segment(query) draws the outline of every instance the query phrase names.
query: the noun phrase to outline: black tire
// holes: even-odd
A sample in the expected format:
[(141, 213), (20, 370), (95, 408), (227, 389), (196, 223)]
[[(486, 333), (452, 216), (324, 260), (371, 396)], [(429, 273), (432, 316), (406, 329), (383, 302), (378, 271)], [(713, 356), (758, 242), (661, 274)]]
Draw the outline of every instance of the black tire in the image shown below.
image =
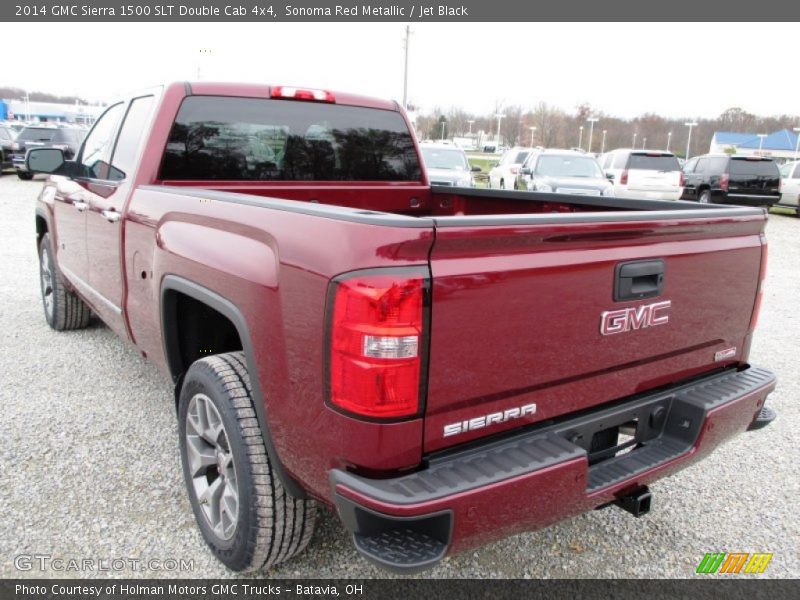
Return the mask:
[[(234, 571), (253, 571), (288, 560), (305, 549), (311, 539), (316, 517), (315, 501), (298, 499), (288, 494), (276, 475), (269, 458), (254, 407), (251, 386), (243, 352), (233, 352), (203, 358), (193, 363), (185, 376), (179, 399), (180, 448), (186, 486), (196, 521), (207, 544), (221, 562)], [(195, 431), (189, 413), (196, 397), (212, 403), (223, 426), (216, 437), (232, 459), (236, 493), (237, 518), (228, 520), (236, 526), (227, 538), (214, 530), (212, 523), (213, 516), (206, 516), (205, 510), (215, 512), (212, 500), (208, 509), (202, 508), (197, 494), (197, 481), (213, 482), (214, 472), (219, 477), (220, 470), (217, 465), (202, 466), (193, 474), (190, 469), (187, 431)], [(221, 507), (216, 509), (224, 531), (221, 496), (215, 501)], [(195, 440), (208, 445), (205, 436), (194, 435)], [(211, 488), (214, 483), (205, 483)]]
[(34, 176), (34, 174), (30, 172), (17, 170), (16, 172), (19, 179), (27, 181), (32, 180)]
[(49, 234), (47, 232), (41, 239), (39, 249), (40, 285), (46, 321), (51, 328), (57, 331), (84, 329), (89, 324), (91, 311), (81, 298), (66, 288), (60, 272), (54, 260)]
[(698, 202), (700, 203), (704, 203), (706, 204), (711, 203), (711, 194), (710, 190), (706, 189), (701, 191), (698, 197)]

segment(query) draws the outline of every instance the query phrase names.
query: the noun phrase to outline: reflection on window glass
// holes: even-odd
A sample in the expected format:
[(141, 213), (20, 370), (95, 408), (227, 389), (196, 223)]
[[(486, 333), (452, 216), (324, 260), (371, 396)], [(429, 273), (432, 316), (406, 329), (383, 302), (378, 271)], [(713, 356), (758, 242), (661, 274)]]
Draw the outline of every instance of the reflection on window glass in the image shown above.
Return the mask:
[(112, 162), (112, 166), (109, 173), (109, 179), (116, 180), (122, 180), (132, 171), (140, 141), (143, 135), (145, 126), (150, 115), (153, 99), (152, 95), (134, 99), (131, 103), (127, 113), (117, 141)]
[(96, 123), (86, 139), (81, 158), (81, 163), (84, 167), (88, 176), (94, 178), (105, 179), (108, 175), (110, 152), (118, 122), (122, 115), (123, 104), (119, 103), (107, 110)]
[(400, 113), (394, 111), (309, 102), (204, 96), (194, 96), (185, 100), (172, 127), (161, 172), (161, 178), (167, 180), (374, 181), (415, 181), (421, 178), (420, 166), (409, 131)]

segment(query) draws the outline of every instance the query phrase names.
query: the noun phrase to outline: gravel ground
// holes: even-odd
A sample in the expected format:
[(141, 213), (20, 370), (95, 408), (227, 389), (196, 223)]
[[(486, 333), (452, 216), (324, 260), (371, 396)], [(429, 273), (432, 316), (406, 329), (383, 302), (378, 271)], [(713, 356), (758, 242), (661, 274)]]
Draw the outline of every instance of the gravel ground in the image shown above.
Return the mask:
[[(182, 480), (171, 391), (168, 381), (99, 322), (80, 332), (55, 333), (45, 325), (39, 295), (32, 208), (42, 182), (23, 182), (8, 174), (0, 178), (0, 204), (4, 208), (0, 236), (0, 351), (3, 361), (0, 395), (0, 576), (78, 576), (73, 573), (16, 570), (14, 557), (27, 554), (48, 554), (62, 558), (163, 560), (169, 558), (193, 561), (193, 572), (162, 572), (159, 576), (236, 577), (210, 555), (195, 525)], [(798, 577), (800, 525), (795, 503), (800, 493), (797, 444), (790, 427), (800, 423), (797, 400), (800, 380), (796, 366), (800, 320), (796, 306), (800, 298), (800, 219), (773, 213), (769, 221), (770, 266), (763, 311), (751, 357), (754, 364), (770, 367), (778, 373), (779, 386), (770, 401), (780, 418), (764, 431), (745, 435), (702, 463), (653, 485), (655, 511), (638, 520), (617, 509), (592, 512), (539, 532), (520, 535), (467, 554), (450, 558), (422, 577), (534, 577), (690, 577), (706, 551), (774, 552), (765, 577)], [(285, 565), (262, 574), (271, 577), (374, 577), (385, 575), (358, 556), (336, 517), (322, 512), (314, 538), (305, 554)], [(154, 573), (126, 569), (116, 574), (133, 578)]]

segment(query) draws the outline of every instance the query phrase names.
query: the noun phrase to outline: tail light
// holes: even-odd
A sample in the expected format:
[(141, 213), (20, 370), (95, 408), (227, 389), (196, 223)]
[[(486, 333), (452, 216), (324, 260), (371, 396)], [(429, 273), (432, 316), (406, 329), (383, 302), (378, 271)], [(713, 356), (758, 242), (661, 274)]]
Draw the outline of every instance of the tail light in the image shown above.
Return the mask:
[(685, 175), (682, 170), (681, 172), (680, 170), (679, 187), (684, 187), (685, 185)]
[(620, 176), (620, 181), (618, 182), (622, 185), (627, 185), (628, 183), (628, 172), (627, 170), (623, 170)]
[(284, 86), (273, 86), (271, 89), (271, 98), (277, 98), (334, 103), (335, 98), (332, 92), (318, 89), (300, 88)]
[(375, 269), (350, 273), (333, 279), (329, 291), (327, 316), (328, 322), (326, 395), (329, 405), (344, 412), (368, 418), (397, 419), (419, 414), (425, 391), (427, 346), (428, 269), (414, 268), (389, 269)]
[(517, 167), (510, 167), (510, 169), (509, 169), (512, 174), (516, 174), (519, 172), (519, 168)]
[(760, 272), (756, 298), (750, 324), (749, 331), (754, 331), (757, 325), (762, 303), (763, 295), (763, 290), (765, 283), (767, 273), (768, 251), (768, 246), (766, 238), (764, 234), (761, 234), (761, 242), (762, 244)]
[(17, 142), (13, 142), (11, 145), (11, 149), (14, 150), (19, 150), (20, 148), (20, 144)]
[(729, 186), (729, 175), (724, 173), (721, 177), (720, 183), (720, 187), (722, 191), (726, 191), (727, 193)]

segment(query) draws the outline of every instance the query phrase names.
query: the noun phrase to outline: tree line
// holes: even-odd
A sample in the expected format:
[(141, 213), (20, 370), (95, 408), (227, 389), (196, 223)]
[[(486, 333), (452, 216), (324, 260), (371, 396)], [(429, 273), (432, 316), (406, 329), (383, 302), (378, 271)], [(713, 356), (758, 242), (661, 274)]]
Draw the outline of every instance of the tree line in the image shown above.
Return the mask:
[(531, 141), (531, 127), (535, 127), (533, 143), (544, 147), (563, 148), (579, 147), (589, 151), (590, 123), (586, 120), (591, 116), (599, 119), (594, 125), (591, 151), (600, 153), (605, 129), (605, 150), (634, 146), (639, 149), (644, 144), (651, 149), (668, 149), (680, 156), (685, 155), (689, 128), (684, 124), (688, 122), (699, 123), (692, 131), (691, 155), (708, 152), (714, 131), (727, 131), (747, 133), (771, 133), (780, 129), (797, 127), (800, 122), (800, 115), (758, 116), (739, 107), (729, 108), (716, 118), (691, 118), (671, 119), (652, 113), (646, 113), (632, 119), (622, 119), (594, 109), (588, 104), (581, 104), (571, 113), (542, 101), (529, 109), (519, 105), (505, 106), (498, 104), (492, 114), (472, 114), (457, 108), (446, 110), (436, 108), (429, 114), (417, 116), (417, 130), (423, 139), (441, 139), (443, 130), (445, 139), (465, 135), (471, 130), (473, 134), (480, 132), (494, 139), (497, 129), (496, 113), (503, 114), (500, 125), (501, 139), (506, 146), (528, 146)]

